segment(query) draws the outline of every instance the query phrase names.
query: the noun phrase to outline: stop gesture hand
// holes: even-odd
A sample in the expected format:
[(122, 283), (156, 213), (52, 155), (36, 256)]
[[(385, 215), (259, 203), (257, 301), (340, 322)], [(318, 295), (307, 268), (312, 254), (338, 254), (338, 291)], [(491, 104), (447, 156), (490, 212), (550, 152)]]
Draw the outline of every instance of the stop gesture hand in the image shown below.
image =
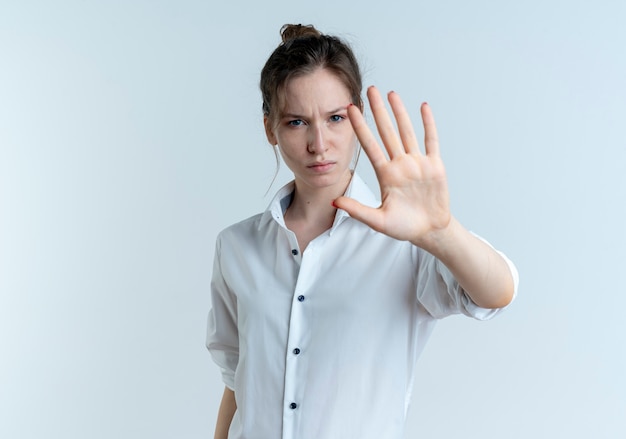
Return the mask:
[(376, 88), (370, 86), (367, 95), (380, 137), (388, 154), (387, 158), (367, 125), (361, 112), (354, 106), (348, 107), (348, 115), (358, 138), (373, 166), (379, 183), (381, 194), (381, 205), (377, 208), (367, 207), (353, 199), (342, 197), (335, 200), (335, 205), (375, 230), (396, 239), (409, 241), (428, 250), (440, 232), (445, 232), (451, 221), (446, 175), (444, 166), (439, 153), (439, 146), (435, 122), (429, 106), (425, 103), (420, 106), (425, 135), (425, 153), (421, 152), (410, 118), (398, 94), (391, 92), (388, 97), (398, 128), (397, 133), (380, 94)]

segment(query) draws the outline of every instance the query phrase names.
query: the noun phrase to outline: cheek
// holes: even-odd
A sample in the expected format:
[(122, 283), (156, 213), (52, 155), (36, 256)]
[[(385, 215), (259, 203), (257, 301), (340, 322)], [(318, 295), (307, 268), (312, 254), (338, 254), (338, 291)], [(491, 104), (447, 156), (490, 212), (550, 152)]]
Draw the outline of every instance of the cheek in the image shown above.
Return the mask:
[(298, 153), (297, 149), (293, 147), (293, 145), (283, 140), (282, 143), (279, 139), (278, 148), (279, 152), (284, 162), (291, 168), (292, 164), (298, 161)]
[(346, 142), (348, 145), (348, 149), (351, 155), (353, 155), (355, 152), (358, 144), (356, 135), (352, 134), (354, 135), (349, 136), (348, 140)]
[(302, 151), (306, 151), (306, 139), (303, 135), (301, 131), (290, 131), (278, 133), (276, 137), (281, 154), (285, 155), (293, 156), (297, 154)]

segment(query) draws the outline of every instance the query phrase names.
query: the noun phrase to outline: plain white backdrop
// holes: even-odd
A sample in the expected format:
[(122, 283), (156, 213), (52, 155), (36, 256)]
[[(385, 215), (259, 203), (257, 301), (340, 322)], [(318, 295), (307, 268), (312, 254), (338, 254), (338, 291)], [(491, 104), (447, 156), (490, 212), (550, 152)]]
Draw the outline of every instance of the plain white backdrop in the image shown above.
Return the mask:
[[(262, 2), (156, 1), (2, 1), (0, 12), (0, 438), (211, 438), (223, 385), (204, 345), (214, 241), (221, 228), (265, 209), (275, 162), (263, 133), (258, 77), (262, 65), (279, 41), (279, 28), (286, 22), (310, 24), (350, 41), (364, 69), (365, 83), (401, 93), (419, 127), (419, 103), (427, 100), (434, 109), (450, 183), (453, 212), (469, 228), (487, 238), (516, 262), (521, 276), (519, 297), (512, 308), (492, 322), (480, 323), (456, 316), (441, 322), (422, 356), (408, 423), (408, 438), (622, 438), (626, 436), (626, 309), (624, 206), (626, 198), (626, 144), (623, 127), (626, 116), (626, 3), (620, 0), (432, 1), (293, 2), (270, 0)], [(374, 186), (373, 174), (363, 154), (359, 172)], [(270, 194), (290, 178), (283, 166)]]

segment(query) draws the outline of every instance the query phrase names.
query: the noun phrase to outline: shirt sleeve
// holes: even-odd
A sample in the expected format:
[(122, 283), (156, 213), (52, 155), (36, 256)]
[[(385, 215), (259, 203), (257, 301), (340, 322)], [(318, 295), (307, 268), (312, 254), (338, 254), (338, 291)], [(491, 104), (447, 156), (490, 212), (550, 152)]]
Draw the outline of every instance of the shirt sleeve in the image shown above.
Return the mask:
[(208, 316), (206, 345), (215, 363), (220, 367), (223, 381), (227, 387), (234, 391), (234, 379), (239, 357), (239, 347), (237, 317), (237, 304), (236, 297), (229, 288), (222, 272), (221, 249), (221, 238), (218, 237), (215, 254), (211, 285), (211, 301), (212, 307)]
[[(429, 253), (417, 248), (419, 252), (418, 259), (417, 284), (417, 296), (420, 303), (433, 317), (438, 319), (455, 314), (462, 314), (480, 320), (490, 320), (507, 307), (493, 309), (483, 308), (475, 304), (470, 297), (459, 284), (450, 271), (442, 262)], [(498, 251), (508, 265), (514, 281), (514, 299), (517, 295), (519, 276), (516, 267), (504, 254)], [(479, 236), (475, 235), (489, 245), (491, 245)]]

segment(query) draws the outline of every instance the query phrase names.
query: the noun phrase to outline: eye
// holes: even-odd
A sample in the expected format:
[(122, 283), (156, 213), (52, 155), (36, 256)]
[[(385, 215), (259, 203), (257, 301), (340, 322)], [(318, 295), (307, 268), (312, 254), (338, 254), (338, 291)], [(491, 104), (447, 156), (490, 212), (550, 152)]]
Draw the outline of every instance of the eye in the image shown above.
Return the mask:
[(304, 123), (304, 121), (300, 119), (294, 119), (296, 120), (291, 120), (287, 122), (288, 125), (293, 127), (297, 127), (303, 125)]
[(333, 115), (330, 117), (330, 121), (333, 122), (339, 122), (345, 119), (345, 116), (339, 115)]

